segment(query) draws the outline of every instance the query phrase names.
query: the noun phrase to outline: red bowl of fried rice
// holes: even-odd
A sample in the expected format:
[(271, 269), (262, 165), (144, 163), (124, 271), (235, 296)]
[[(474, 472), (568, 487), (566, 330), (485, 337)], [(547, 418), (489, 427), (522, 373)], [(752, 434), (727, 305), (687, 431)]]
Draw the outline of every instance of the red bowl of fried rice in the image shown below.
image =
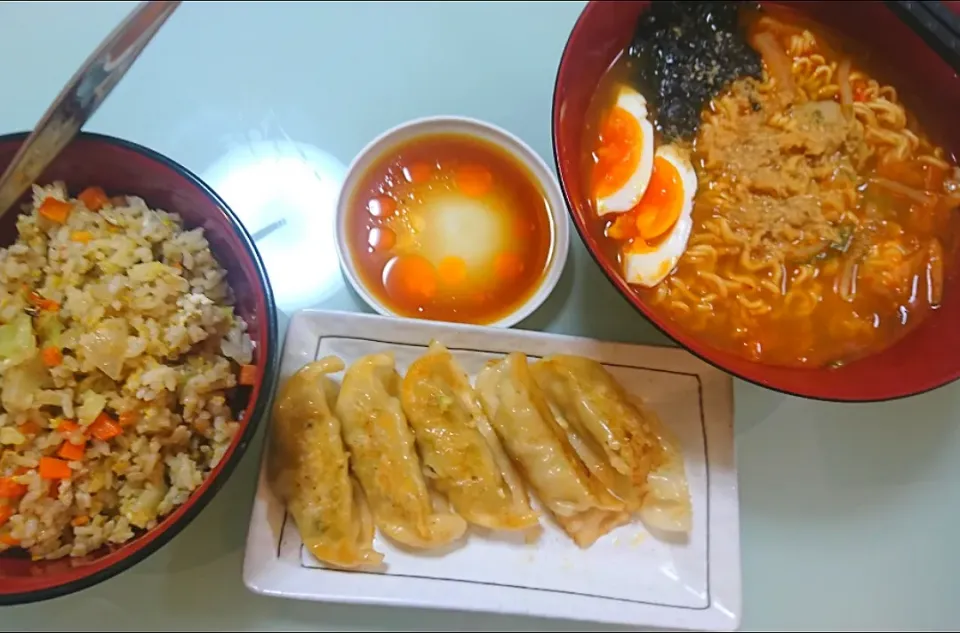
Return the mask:
[[(266, 410), (277, 375), (277, 320), (270, 283), (253, 241), (229, 207), (195, 175), (173, 161), (135, 143), (83, 132), (61, 153), (22, 202), (24, 211), (7, 213), (0, 228), (0, 375), (0, 606), (44, 600), (87, 588), (132, 567), (171, 540), (210, 502), (234, 471)], [(27, 134), (0, 136), (0, 166), (8, 164)]]

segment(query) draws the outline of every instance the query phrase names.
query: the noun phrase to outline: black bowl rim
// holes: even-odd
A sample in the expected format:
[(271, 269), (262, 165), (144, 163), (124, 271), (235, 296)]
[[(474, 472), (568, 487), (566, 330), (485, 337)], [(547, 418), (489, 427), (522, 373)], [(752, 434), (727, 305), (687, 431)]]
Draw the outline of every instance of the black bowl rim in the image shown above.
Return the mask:
[(896, 401), (909, 398), (931, 392), (958, 381), (960, 377), (951, 378), (933, 386), (915, 391), (885, 397), (865, 398), (834, 398), (800, 393), (769, 385), (742, 375), (721, 365), (713, 360), (688, 348), (657, 322), (649, 318), (631, 301), (622, 295), (611, 274), (600, 260), (599, 255), (587, 246), (588, 241), (576, 218), (566, 184), (562, 174), (556, 134), (557, 109), (560, 75), (568, 56), (571, 39), (587, 12), (600, 3), (600, 0), (589, 0), (583, 8), (573, 25), (567, 38), (562, 51), (555, 76), (551, 107), (551, 120), (550, 124), (553, 160), (565, 204), (572, 223), (585, 249), (613, 288), (638, 314), (679, 347), (715, 368), (738, 379), (770, 391), (807, 400), (840, 404), (861, 404)]
[[(10, 606), (45, 601), (87, 589), (124, 572), (144, 560), (167, 544), (192, 522), (219, 492), (235, 470), (246, 451), (270, 405), (279, 373), (278, 334), (278, 320), (273, 293), (265, 267), (252, 239), (236, 215), (226, 202), (194, 173), (179, 163), (155, 151), (133, 142), (98, 133), (80, 132), (75, 140), (87, 140), (115, 146), (133, 151), (175, 171), (179, 176), (200, 190), (217, 205), (225, 215), (255, 267), (264, 297), (267, 314), (267, 337), (265, 355), (265, 369), (258, 399), (230, 458), (223, 463), (222, 470), (205, 491), (196, 498), (181, 518), (140, 549), (110, 566), (68, 583), (38, 590), (0, 595), (0, 606)], [(0, 135), (0, 143), (22, 142), (29, 136), (28, 131)]]

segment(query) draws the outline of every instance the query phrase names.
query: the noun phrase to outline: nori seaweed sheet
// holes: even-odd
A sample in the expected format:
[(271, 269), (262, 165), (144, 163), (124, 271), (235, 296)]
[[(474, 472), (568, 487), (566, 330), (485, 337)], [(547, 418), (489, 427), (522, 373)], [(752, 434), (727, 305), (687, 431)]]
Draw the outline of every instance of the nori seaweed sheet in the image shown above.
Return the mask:
[(761, 78), (762, 62), (760, 55), (748, 44), (739, 19), (744, 2), (674, 1), (652, 1), (651, 8), (640, 16), (632, 42), (627, 51), (634, 67), (640, 90), (655, 109), (657, 126), (669, 142), (678, 139), (691, 140), (699, 128), (701, 113), (711, 99), (726, 88), (734, 80), (745, 77)]

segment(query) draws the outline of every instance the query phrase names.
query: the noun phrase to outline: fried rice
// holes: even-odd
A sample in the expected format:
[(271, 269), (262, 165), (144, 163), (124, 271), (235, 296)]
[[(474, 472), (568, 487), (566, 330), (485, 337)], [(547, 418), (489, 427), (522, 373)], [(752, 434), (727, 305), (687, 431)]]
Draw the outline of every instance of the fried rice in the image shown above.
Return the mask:
[(18, 241), (0, 252), (0, 555), (25, 551), (36, 560), (83, 556), (107, 544), (120, 544), (151, 528), (190, 496), (220, 461), (239, 427), (227, 401), (253, 356), (245, 322), (234, 312), (232, 291), (200, 228), (185, 230), (178, 215), (149, 208), (143, 199), (130, 196), (109, 198), (98, 188), (87, 189), (74, 200), (60, 183), (33, 189), (33, 205), (17, 218)]

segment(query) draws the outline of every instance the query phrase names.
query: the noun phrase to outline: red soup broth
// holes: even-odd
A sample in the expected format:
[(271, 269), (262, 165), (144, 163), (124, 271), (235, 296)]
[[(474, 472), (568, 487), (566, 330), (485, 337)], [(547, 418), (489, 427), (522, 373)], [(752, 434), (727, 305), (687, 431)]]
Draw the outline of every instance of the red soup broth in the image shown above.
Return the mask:
[(521, 162), (505, 150), (482, 139), (459, 133), (420, 136), (389, 149), (364, 173), (349, 204), (346, 221), (348, 248), (363, 285), (390, 310), (403, 316), (453, 322), (484, 324), (494, 323), (516, 310), (537, 290), (551, 261), (555, 233), (547, 197), (536, 179)]

